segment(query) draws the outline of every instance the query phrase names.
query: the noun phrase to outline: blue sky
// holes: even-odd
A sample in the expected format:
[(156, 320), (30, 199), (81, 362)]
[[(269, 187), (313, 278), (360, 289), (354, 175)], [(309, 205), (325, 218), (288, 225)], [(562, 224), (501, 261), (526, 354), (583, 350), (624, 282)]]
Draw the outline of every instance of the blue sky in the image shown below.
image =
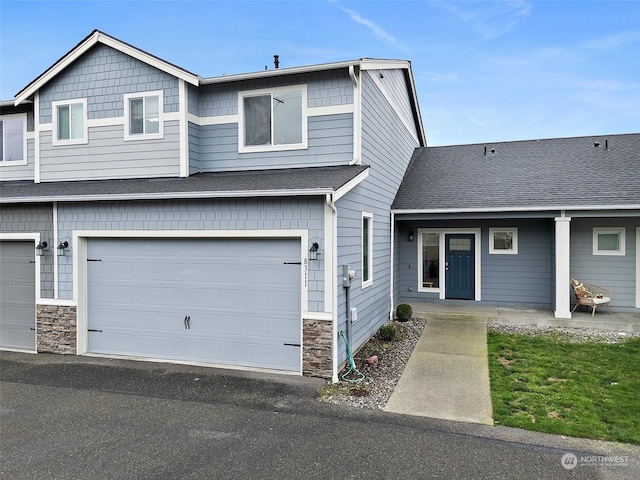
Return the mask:
[(412, 64), (428, 145), (442, 145), (575, 136), (640, 132), (640, 1), (401, 1), (125, 1), (0, 1), (0, 99), (10, 98), (96, 28), (204, 77), (255, 71), (273, 67), (273, 54), (280, 54), (281, 68), (369, 57), (408, 59)]

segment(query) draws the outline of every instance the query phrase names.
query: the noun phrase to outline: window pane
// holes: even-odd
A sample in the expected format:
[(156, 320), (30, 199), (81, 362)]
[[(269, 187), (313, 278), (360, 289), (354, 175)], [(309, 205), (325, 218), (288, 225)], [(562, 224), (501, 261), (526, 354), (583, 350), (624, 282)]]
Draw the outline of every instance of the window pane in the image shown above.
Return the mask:
[(471, 251), (471, 239), (449, 239), (449, 250), (454, 251)]
[(429, 288), (439, 288), (439, 233), (424, 233), (422, 236), (422, 255), (423, 265), (422, 286)]
[(620, 251), (619, 238), (619, 233), (598, 233), (598, 250), (609, 251)]
[(244, 97), (244, 104), (245, 128), (245, 146), (262, 145), (271, 145), (271, 95), (264, 96)]
[(370, 219), (365, 217), (363, 218), (362, 233), (363, 239), (362, 237), (363, 252), (362, 281), (365, 282), (369, 280), (369, 265), (370, 261), (369, 254), (369, 241)]
[(302, 91), (291, 91), (273, 95), (274, 145), (298, 144), (302, 142)]
[(73, 104), (69, 107), (71, 108), (70, 133), (70, 139), (82, 139), (84, 136), (84, 123), (83, 104)]
[[(0, 147), (0, 153), (2, 156), (0, 160), (9, 161), (24, 160), (23, 152), (24, 144), (23, 120), (20, 118), (13, 118), (11, 119), (7, 119), (0, 123), (3, 127), (0, 133), (0, 137), (2, 137), (2, 147)], [(1, 150), (4, 150), (3, 154)]]
[(159, 99), (157, 96), (145, 97), (145, 133), (150, 134), (159, 133)]
[(69, 105), (65, 106), (60, 106), (57, 108), (58, 124), (58, 129), (57, 136), (58, 140), (66, 140), (70, 139), (70, 127), (69, 120), (70, 122), (69, 111)]
[(504, 231), (500, 232), (494, 232), (494, 250), (512, 250), (513, 246), (513, 233), (508, 231)]
[(129, 100), (129, 122), (130, 134), (140, 134), (144, 133), (143, 126), (143, 99), (139, 98)]

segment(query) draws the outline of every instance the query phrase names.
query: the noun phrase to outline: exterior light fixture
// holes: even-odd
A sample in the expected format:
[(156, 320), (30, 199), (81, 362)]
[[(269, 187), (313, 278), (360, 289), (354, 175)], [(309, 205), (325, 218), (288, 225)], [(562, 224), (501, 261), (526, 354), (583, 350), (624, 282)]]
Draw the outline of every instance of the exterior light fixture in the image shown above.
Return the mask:
[(414, 231), (409, 231), (408, 237), (408, 241), (411, 242), (414, 240)]
[(310, 248), (309, 251), (309, 259), (312, 260), (317, 260), (317, 258), (318, 250), (319, 246), (317, 242), (314, 242)]
[(42, 256), (44, 254), (44, 250), (47, 248), (48, 244), (46, 241), (42, 241), (38, 243), (38, 244), (35, 248), (37, 257), (38, 256)]
[(62, 242), (62, 240), (57, 247), (57, 255), (60, 256), (65, 256), (65, 252), (69, 245), (67, 241)]

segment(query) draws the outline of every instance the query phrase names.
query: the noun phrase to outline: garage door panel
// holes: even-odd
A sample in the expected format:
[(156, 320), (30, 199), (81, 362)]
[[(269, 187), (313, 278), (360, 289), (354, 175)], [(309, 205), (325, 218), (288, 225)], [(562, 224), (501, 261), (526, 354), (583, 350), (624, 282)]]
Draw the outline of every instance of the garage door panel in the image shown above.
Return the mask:
[[(101, 262), (91, 262), (88, 267), (89, 328), (100, 328), (104, 333), (90, 333), (89, 350), (94, 352), (135, 355), (212, 363), (300, 371), (300, 347), (285, 346), (285, 342), (297, 346), (301, 340), (300, 265), (285, 265), (285, 262), (296, 262), (300, 255), (300, 240), (290, 239), (89, 239), (89, 258), (99, 258)], [(184, 329), (184, 316), (190, 317), (190, 328)]]
[(36, 346), (35, 339), (35, 299), (36, 295), (35, 272), (35, 256), (34, 243), (30, 241), (0, 241), (0, 347), (24, 350), (35, 351)]

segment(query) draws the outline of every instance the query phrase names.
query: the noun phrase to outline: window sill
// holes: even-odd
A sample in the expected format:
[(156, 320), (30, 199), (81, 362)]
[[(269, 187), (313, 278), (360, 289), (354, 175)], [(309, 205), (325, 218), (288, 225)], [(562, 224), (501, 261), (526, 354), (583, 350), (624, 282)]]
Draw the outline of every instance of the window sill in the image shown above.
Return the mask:
[(1, 167), (20, 166), (25, 166), (28, 164), (27, 160), (10, 160), (6, 161), (0, 161), (0, 169)]
[(300, 150), (304, 150), (308, 149), (307, 142), (299, 144), (283, 145), (276, 145), (254, 146), (249, 147), (245, 146), (239, 146), (238, 151), (240, 153), (261, 153), (272, 152), (285, 151)]

